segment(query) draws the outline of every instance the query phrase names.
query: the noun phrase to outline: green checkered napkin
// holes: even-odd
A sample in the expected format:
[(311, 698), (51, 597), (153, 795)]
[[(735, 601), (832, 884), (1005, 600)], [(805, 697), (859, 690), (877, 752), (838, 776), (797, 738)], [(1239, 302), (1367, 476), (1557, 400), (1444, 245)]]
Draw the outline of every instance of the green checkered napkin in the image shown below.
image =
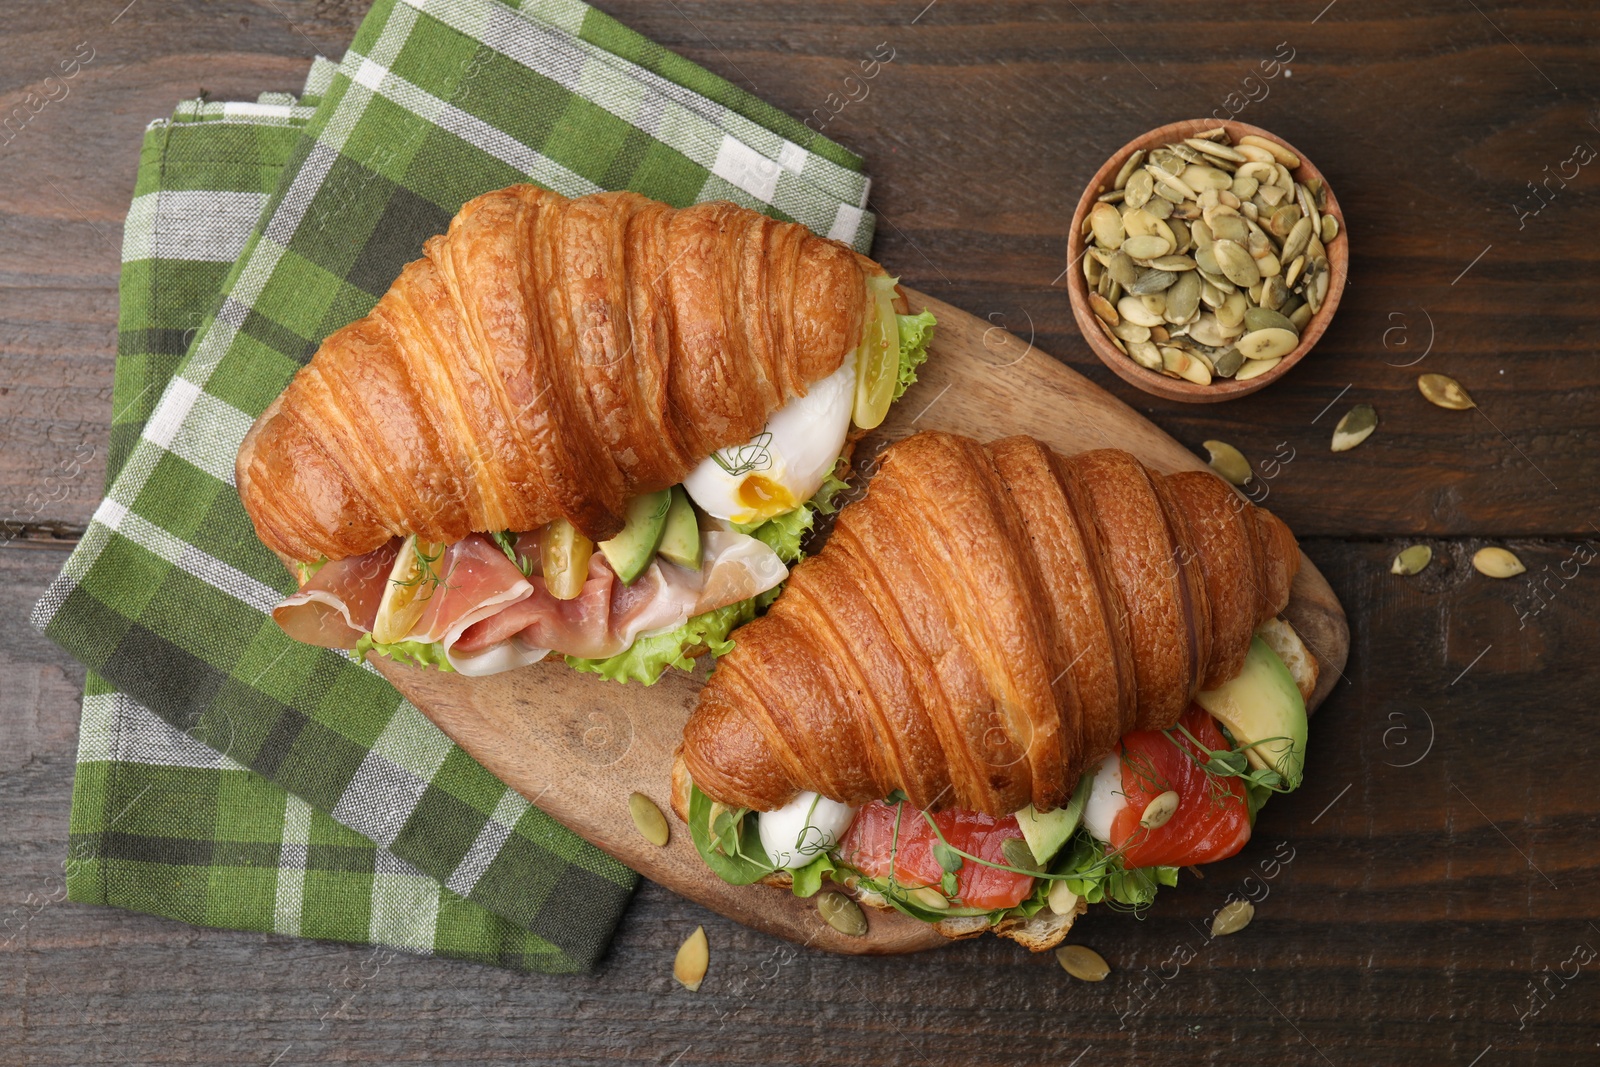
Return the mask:
[(492, 0), (378, 1), (314, 110), (277, 97), (252, 105), (192, 105), (148, 135), (129, 233), (112, 452), (114, 479), (82, 543), (36, 608), (35, 623), (95, 671), (87, 690), (70, 868), (73, 898), (132, 906), (203, 923), (373, 942), (545, 971), (579, 970), (598, 957), (625, 902), (634, 876), (551, 821), (468, 758), (367, 666), (286, 639), (265, 613), (294, 583), (256, 539), (231, 484), (232, 460), (245, 430), (327, 333), (366, 312), (426, 237), (443, 230), (460, 203), (484, 191), (529, 178), (569, 195), (625, 187), (674, 203), (730, 198), (866, 248), (872, 232), (859, 160), (755, 99), (573, 0), (511, 8)]

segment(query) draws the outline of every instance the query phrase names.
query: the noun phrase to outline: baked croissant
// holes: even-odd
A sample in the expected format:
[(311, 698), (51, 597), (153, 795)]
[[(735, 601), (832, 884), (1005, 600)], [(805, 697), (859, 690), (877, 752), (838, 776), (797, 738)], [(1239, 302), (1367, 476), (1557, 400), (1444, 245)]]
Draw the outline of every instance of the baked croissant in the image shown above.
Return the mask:
[(1064, 803), (1084, 771), (1133, 729), (1170, 729), (1198, 691), (1224, 682), (1242, 669), (1254, 628), (1284, 608), (1300, 557), (1293, 536), (1280, 519), (1246, 502), (1210, 472), (1157, 475), (1125, 451), (1099, 450), (1066, 457), (1023, 435), (984, 445), (963, 437), (928, 431), (886, 449), (866, 498), (843, 509), (824, 549), (799, 565), (769, 613), (737, 630), (735, 649), (721, 659), (685, 729), (681, 757), (690, 778), (707, 797), (730, 806), (773, 811), (805, 789), (854, 806), (903, 790), (913, 808), (962, 808), (1000, 816), (1027, 806), (1046, 812)]
[(532, 530), (562, 516), (593, 541), (613, 537), (623, 528), (628, 500), (678, 483), (715, 449), (748, 441), (780, 407), (838, 369), (863, 335), (869, 296), (866, 278), (882, 268), (840, 244), (728, 202), (678, 209), (629, 193), (602, 193), (570, 200), (527, 184), (482, 195), (463, 206), (445, 235), (433, 237), (368, 315), (333, 333), (250, 430), (235, 468), (241, 498), (263, 542), (284, 557), (304, 561), (358, 556), (408, 533), (432, 543), (455, 543), (475, 531)]

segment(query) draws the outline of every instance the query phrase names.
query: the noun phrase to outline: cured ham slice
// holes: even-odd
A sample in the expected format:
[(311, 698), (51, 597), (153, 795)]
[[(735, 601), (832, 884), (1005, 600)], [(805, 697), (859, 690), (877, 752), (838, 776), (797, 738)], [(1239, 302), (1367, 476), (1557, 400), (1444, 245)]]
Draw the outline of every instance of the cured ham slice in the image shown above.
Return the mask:
[(354, 649), (362, 636), (371, 631), (385, 588), (385, 582), (396, 559), (401, 540), (397, 537), (379, 548), (363, 555), (325, 563), (298, 592), (273, 609), (273, 618), (290, 638), (316, 646), (339, 649)]
[[(517, 564), (492, 540), (476, 533), (447, 547), (417, 596), (426, 606), (403, 640), (442, 645), (450, 664), (465, 675), (487, 675), (537, 662), (552, 651), (593, 660), (618, 655), (642, 636), (671, 631), (701, 613), (742, 601), (776, 586), (787, 577), (788, 569), (771, 548), (755, 538), (724, 527), (702, 531), (702, 568), (697, 572), (657, 558), (631, 586), (620, 583), (601, 552), (591, 556), (589, 576), (578, 597), (561, 601), (550, 594), (539, 572), (538, 535), (522, 533), (513, 548)], [(292, 638), (326, 647), (351, 650), (373, 627), (403, 539), (396, 538), (373, 553), (325, 564), (300, 591), (273, 610), (274, 617)]]
[(534, 594), (534, 587), (518, 568), (495, 543), (480, 535), (475, 534), (448, 546), (436, 567), (440, 580), (431, 591), (424, 593), (428, 604), (405, 640), (442, 644), (447, 652), (470, 627), (527, 599)]

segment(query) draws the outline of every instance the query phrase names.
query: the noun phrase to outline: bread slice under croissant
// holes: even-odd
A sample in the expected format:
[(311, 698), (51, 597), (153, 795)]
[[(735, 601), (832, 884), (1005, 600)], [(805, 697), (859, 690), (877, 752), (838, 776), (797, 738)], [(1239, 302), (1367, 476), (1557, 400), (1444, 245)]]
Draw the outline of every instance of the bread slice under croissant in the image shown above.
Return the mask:
[(1219, 684), (1241, 670), (1254, 627), (1283, 609), (1300, 558), (1293, 536), (1281, 520), (1250, 504), (1210, 472), (1157, 475), (1124, 451), (1098, 450), (1064, 458), (1030, 437), (1011, 437), (986, 446), (960, 436), (921, 433), (887, 449), (865, 499), (843, 509), (823, 551), (800, 564), (769, 613), (737, 631), (735, 650), (721, 659), (685, 729), (681, 754), (691, 779), (706, 795), (727, 805), (773, 810), (804, 789), (857, 805), (902, 789), (915, 808), (961, 807), (1001, 816), (1027, 805), (1046, 811), (1064, 803), (1083, 771), (1133, 729), (1170, 728), (1198, 690)]
[(305, 561), (359, 555), (407, 533), (434, 543), (454, 542), (474, 531), (530, 530), (561, 516), (595, 541), (621, 530), (628, 499), (676, 484), (712, 451), (751, 439), (778, 408), (836, 370), (862, 336), (867, 308), (866, 276), (881, 268), (838, 243), (730, 203), (706, 203), (679, 210), (632, 193), (602, 193), (571, 200), (529, 184), (481, 195), (463, 206), (445, 234), (432, 238), (368, 315), (333, 333), (250, 430), (235, 466), (240, 495), (262, 541), (282, 556)]

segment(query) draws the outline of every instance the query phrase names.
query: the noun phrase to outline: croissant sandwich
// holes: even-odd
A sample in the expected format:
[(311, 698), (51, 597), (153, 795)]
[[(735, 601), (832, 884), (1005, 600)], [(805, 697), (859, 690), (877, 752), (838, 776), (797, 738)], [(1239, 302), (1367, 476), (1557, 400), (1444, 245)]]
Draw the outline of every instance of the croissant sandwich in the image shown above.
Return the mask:
[(1100, 449), (1067, 458), (1021, 435), (987, 445), (929, 431), (889, 447), (864, 499), (843, 507), (823, 550), (798, 565), (768, 613), (737, 631), (737, 646), (720, 661), (685, 728), (674, 771), (674, 805), (711, 869), (732, 883), (787, 881), (799, 895), (813, 895), (826, 877), (860, 899), (926, 919), (955, 937), (993, 928), (1037, 948), (1054, 946), (1089, 902), (1141, 908), (1184, 866), (1226, 858), (1243, 847), (1264, 798), (1299, 785), (1317, 665), (1291, 627), (1280, 619), (1300, 557), (1289, 528), (1208, 472), (1157, 475), (1126, 452)]
[(875, 262), (803, 228), (729, 203), (703, 203), (681, 210), (626, 192), (570, 198), (521, 184), (474, 198), (402, 273), (369, 314), (332, 334), (245, 436), (235, 467), (239, 494), (261, 540), (293, 568), (301, 588), (273, 611), (284, 630), (300, 641), (481, 675), (559, 654), (580, 669), (648, 683), (705, 650), (726, 651), (728, 633), (768, 601), (800, 555), (799, 540), (842, 485), (833, 472), (858, 431), (878, 425), (925, 357), (933, 316), (907, 315), (904, 297)]

